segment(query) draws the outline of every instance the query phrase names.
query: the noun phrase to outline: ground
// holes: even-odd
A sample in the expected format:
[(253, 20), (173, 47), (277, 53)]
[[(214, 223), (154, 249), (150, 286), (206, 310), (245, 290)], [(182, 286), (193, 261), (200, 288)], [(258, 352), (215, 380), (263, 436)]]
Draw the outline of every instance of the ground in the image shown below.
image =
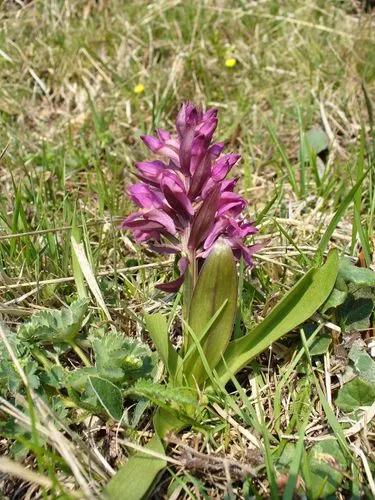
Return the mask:
[[(375, 193), (374, 174), (375, 18), (369, 1), (366, 6), (355, 0), (183, 1), (5, 0), (0, 7), (0, 181), (0, 282), (2, 338), (14, 356), (0, 367), (0, 482), (5, 498), (22, 498), (45, 491), (48, 498), (98, 497), (103, 486), (133, 451), (124, 442), (143, 446), (152, 434), (151, 416), (156, 405), (131, 399), (125, 401), (125, 420), (119, 423), (76, 400), (60, 384), (46, 381), (55, 362), (63, 369), (83, 367), (99, 355), (86, 335), (101, 330), (132, 337), (147, 344), (141, 348), (155, 350), (141, 321), (144, 311), (177, 312), (173, 340), (179, 343), (179, 304), (154, 287), (174, 271), (169, 258), (160, 258), (139, 246), (117, 226), (133, 208), (124, 190), (134, 178), (134, 163), (148, 158), (139, 136), (160, 127), (171, 129), (180, 104), (187, 99), (205, 107), (218, 107), (220, 119), (217, 136), (226, 141), (228, 149), (243, 155), (238, 171), (240, 193), (249, 200), (249, 216), (260, 228), (255, 241), (264, 243), (252, 270), (244, 272), (240, 307), (239, 334), (259, 323), (302, 275), (333, 247), (373, 270)], [(360, 415), (336, 402), (340, 388), (345, 387), (354, 343), (369, 357), (371, 353), (374, 288), (369, 282), (364, 300), (371, 306), (361, 325), (340, 321), (340, 312), (319, 312), (305, 328), (314, 330), (314, 321), (321, 322), (326, 344), (310, 353), (304, 332), (297, 329), (275, 344), (237, 375), (239, 380), (207, 403), (202, 419), (188, 430), (168, 438), (169, 469), (158, 480), (154, 497), (189, 498), (291, 498), (306, 491), (308, 498), (371, 498), (374, 494), (374, 440), (374, 403), (358, 404)], [(14, 335), (35, 312), (61, 308), (86, 295), (89, 301), (79, 340), (67, 349), (45, 343), (21, 353)], [(36, 391), (40, 398), (30, 410), (30, 391)], [(162, 381), (164, 371), (160, 363), (154, 380)], [(313, 483), (328, 475), (320, 490)]]

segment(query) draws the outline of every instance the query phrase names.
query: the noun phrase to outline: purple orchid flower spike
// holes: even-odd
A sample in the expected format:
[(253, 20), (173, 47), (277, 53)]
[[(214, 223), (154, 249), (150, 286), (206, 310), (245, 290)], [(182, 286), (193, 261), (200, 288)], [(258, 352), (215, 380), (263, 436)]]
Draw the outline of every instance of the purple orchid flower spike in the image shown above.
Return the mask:
[(184, 103), (177, 116), (175, 136), (164, 130), (159, 129), (156, 136), (142, 136), (143, 143), (160, 158), (137, 164), (137, 177), (141, 181), (129, 187), (129, 194), (134, 203), (139, 207), (139, 211), (128, 216), (123, 222), (121, 227), (132, 231), (136, 240), (140, 242), (147, 242), (152, 250), (165, 254), (178, 254), (180, 258), (179, 265), (180, 277), (174, 281), (158, 286), (169, 293), (179, 289), (190, 266), (195, 267), (197, 259), (205, 259), (218, 238), (224, 238), (232, 248), (234, 256), (238, 259), (242, 257), (248, 266), (253, 266), (252, 256), (259, 249), (259, 245), (246, 245), (245, 239), (258, 231), (253, 224), (245, 219), (242, 214), (247, 205), (246, 200), (234, 192), (237, 178), (226, 178), (240, 158), (238, 154), (226, 154), (221, 156), (224, 146), (223, 142), (213, 143), (213, 137), (218, 121), (216, 108), (204, 112), (190, 103)]

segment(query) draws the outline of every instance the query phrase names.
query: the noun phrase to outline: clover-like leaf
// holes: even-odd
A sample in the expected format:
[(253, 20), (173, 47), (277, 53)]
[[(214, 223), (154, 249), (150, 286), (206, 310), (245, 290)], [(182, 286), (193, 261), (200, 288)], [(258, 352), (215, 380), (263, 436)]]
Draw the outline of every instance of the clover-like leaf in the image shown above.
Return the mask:
[(123, 411), (123, 398), (120, 390), (110, 381), (100, 377), (94, 376), (89, 376), (89, 382), (99, 402), (111, 418), (117, 421), (121, 419)]
[(363, 286), (351, 283), (348, 286), (348, 293), (346, 299), (337, 309), (337, 315), (339, 323), (343, 330), (347, 331), (367, 329), (370, 325), (370, 319), (375, 307), (375, 287)]
[(343, 411), (347, 413), (354, 411), (363, 406), (371, 406), (375, 401), (375, 385), (364, 380), (360, 377), (357, 377), (348, 382), (339, 390), (337, 398), (335, 402), (338, 407)]
[(340, 264), (338, 274), (338, 280), (343, 279), (346, 283), (350, 283), (361, 286), (366, 286), (375, 287), (375, 272), (370, 269), (358, 267), (353, 264), (347, 257), (343, 257), (340, 261)]
[(362, 379), (371, 384), (375, 385), (375, 362), (367, 352), (365, 352), (363, 347), (358, 345), (354, 343), (348, 355), (349, 358), (353, 363), (355, 371)]
[(340, 485), (343, 479), (343, 473), (347, 465), (345, 457), (336, 439), (328, 439), (314, 445), (310, 450), (308, 454), (308, 458), (310, 481), (310, 497), (313, 499), (326, 498), (330, 495), (334, 494)]

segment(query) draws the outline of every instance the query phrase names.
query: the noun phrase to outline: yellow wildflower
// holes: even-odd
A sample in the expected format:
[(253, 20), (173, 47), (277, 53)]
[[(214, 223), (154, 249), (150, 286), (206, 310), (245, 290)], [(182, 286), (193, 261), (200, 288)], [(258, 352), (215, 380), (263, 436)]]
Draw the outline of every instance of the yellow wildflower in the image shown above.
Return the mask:
[(141, 83), (137, 84), (133, 89), (133, 92), (136, 94), (140, 94), (144, 92), (145, 88), (145, 86)]
[(231, 57), (232, 58), (227, 58), (225, 61), (225, 66), (228, 68), (232, 68), (237, 64), (237, 60), (235, 58)]

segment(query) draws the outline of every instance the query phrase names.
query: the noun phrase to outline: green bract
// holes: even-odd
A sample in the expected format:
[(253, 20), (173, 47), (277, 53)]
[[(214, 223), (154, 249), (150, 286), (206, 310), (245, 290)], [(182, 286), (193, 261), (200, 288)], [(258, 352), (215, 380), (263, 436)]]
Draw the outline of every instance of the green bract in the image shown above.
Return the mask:
[[(203, 266), (194, 290), (190, 306), (188, 322), (190, 328), (195, 333), (196, 339), (202, 348), (204, 356), (211, 370), (215, 368), (224, 353), (232, 334), (233, 327), (237, 305), (237, 276), (236, 267), (232, 251), (228, 244), (223, 240), (218, 240)], [(184, 372), (186, 379), (193, 383), (202, 384), (208, 376), (204, 366), (203, 361), (193, 339), (189, 336), (187, 342), (187, 355), (192, 347), (192, 352), (184, 362)]]

